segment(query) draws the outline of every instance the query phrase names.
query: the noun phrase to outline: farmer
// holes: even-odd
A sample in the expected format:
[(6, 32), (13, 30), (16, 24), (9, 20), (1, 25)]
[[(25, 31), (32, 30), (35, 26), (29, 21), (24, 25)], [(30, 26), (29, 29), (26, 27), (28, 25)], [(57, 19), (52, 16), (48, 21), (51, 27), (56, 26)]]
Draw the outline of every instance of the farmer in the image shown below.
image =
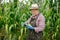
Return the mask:
[[(26, 40), (41, 40), (42, 38), (42, 33), (45, 27), (45, 20), (44, 16), (40, 13), (39, 13), (38, 9), (38, 5), (36, 4), (32, 4), (30, 8), (32, 15), (24, 24), (24, 27), (25, 25), (28, 30), (28, 36)], [(29, 24), (31, 25), (26, 25)]]

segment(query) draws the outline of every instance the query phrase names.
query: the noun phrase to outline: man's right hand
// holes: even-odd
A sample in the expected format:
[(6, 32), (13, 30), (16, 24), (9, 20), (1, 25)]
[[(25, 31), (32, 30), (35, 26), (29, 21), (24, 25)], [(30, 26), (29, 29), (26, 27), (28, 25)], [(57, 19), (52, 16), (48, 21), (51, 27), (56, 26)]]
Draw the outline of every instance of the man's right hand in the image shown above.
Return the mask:
[(28, 25), (25, 23), (23, 23), (22, 26), (26, 27)]
[(30, 30), (33, 30), (35, 28), (30, 25), (25, 23), (24, 24), (23, 22), (23, 27), (25, 27)]

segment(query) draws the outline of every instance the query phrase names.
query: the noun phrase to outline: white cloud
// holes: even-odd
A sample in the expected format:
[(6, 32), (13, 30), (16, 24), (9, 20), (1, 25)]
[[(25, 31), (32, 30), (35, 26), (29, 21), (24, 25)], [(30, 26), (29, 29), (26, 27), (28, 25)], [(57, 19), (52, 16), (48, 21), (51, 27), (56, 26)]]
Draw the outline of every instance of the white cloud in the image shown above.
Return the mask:
[(29, 0), (25, 0), (27, 1)]
[(24, 0), (19, 0), (21, 2)]
[(8, 0), (2, 0), (1, 4), (2, 3), (5, 3), (3, 2), (7, 3), (10, 1)]
[(26, 4), (26, 1), (23, 1), (24, 4)]
[[(23, 2), (25, 5), (27, 1), (29, 6), (30, 4), (29, 0), (19, 0), (19, 2)], [(8, 0), (2, 0), (1, 4), (2, 3), (5, 3), (3, 2), (7, 3), (10, 1)], [(10, 0), (12, 2), (15, 0)]]

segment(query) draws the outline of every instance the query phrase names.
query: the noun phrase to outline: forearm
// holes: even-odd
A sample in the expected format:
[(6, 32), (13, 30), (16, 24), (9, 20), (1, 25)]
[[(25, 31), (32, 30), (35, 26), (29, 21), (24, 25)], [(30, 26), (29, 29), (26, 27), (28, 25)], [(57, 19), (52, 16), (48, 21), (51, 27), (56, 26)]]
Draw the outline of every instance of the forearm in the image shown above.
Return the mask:
[(45, 28), (45, 21), (41, 21), (37, 24), (40, 24), (38, 25), (34, 28), (35, 30), (35, 32), (43, 31)]
[(44, 26), (42, 27), (34, 27), (35, 32), (37, 32), (37, 33), (44, 30), (45, 27)]

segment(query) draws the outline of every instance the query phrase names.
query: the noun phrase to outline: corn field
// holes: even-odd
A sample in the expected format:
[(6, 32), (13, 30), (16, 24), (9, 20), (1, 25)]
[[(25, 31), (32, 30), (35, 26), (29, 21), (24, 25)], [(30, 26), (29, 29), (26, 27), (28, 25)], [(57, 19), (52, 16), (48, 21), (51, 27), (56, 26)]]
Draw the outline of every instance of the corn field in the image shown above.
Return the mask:
[(28, 30), (27, 29), (22, 27), (22, 23), (26, 21), (27, 21), (27, 19), (31, 16), (31, 12), (30, 12), (29, 8), (32, 3), (37, 3), (39, 6), (39, 12), (40, 12), (44, 15), (45, 19), (45, 25), (46, 23), (45, 30), (43, 32), (43, 40), (60, 40), (60, 0), (28, 0), (30, 1), (24, 0), (21, 2), (18, 0), (14, 0), (12, 3), (11, 0), (8, 1), (10, 2), (7, 3), (3, 2), (2, 4), (0, 0), (0, 40), (26, 40)]

